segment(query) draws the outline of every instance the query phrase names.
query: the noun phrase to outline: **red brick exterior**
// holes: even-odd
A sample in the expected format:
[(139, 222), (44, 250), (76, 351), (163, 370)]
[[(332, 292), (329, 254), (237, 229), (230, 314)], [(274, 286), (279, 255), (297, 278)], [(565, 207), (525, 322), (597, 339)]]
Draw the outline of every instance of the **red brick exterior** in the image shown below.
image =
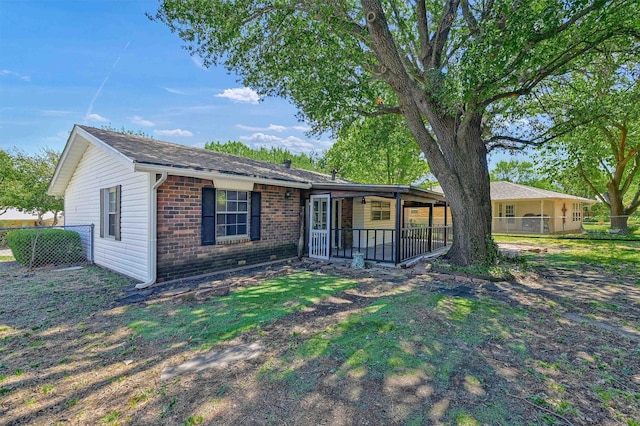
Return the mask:
[(261, 193), (261, 239), (257, 241), (249, 241), (248, 237), (235, 242), (225, 241), (218, 241), (216, 245), (201, 245), (202, 187), (214, 187), (211, 181), (188, 177), (170, 176), (157, 190), (157, 280), (162, 281), (229, 269), (240, 266), (253, 264), (295, 256), (299, 237), (300, 190), (276, 186), (255, 184), (253, 190)]

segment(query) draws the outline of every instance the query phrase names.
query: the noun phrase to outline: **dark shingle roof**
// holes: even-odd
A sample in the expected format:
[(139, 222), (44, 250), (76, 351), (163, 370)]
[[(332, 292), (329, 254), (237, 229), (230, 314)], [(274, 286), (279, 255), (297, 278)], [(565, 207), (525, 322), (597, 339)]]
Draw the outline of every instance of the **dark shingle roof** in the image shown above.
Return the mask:
[(182, 145), (80, 125), (77, 126), (116, 150), (134, 162), (140, 164), (174, 167), (178, 169), (188, 169), (202, 171), (208, 171), (234, 175), (303, 183), (348, 183), (348, 181), (338, 178), (334, 180), (328, 175), (306, 170), (291, 168), (263, 161), (255, 160), (224, 153), (216, 152), (205, 149)]

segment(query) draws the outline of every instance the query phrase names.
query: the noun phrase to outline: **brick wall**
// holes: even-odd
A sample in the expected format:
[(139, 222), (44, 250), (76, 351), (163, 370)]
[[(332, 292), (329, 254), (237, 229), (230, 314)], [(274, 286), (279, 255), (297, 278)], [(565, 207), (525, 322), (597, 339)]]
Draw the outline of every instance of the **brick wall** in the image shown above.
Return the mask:
[[(254, 185), (254, 191), (262, 192), (261, 231), (261, 240), (257, 241), (223, 242), (218, 240), (216, 245), (201, 246), (201, 225), (202, 187), (213, 187), (211, 181), (188, 177), (170, 176), (157, 190), (157, 280), (162, 281), (191, 276), (284, 258), (296, 256), (299, 233), (299, 213), (300, 193), (298, 189), (280, 187), (268, 185)], [(285, 198), (286, 192), (290, 193), (291, 197)]]
[[(342, 202), (342, 228), (353, 228), (353, 208), (354, 198), (345, 198)], [(342, 243), (345, 248), (351, 248), (353, 243), (353, 231), (344, 231), (342, 237)]]

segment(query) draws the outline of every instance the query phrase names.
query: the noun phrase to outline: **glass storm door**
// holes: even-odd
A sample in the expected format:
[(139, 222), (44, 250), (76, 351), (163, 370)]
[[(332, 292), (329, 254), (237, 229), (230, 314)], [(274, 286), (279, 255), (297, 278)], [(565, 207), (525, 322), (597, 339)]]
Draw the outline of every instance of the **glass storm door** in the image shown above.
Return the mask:
[(324, 195), (311, 195), (310, 199), (311, 209), (311, 228), (309, 234), (309, 258), (329, 259), (330, 249), (330, 232), (329, 221), (331, 217), (330, 212), (330, 194)]

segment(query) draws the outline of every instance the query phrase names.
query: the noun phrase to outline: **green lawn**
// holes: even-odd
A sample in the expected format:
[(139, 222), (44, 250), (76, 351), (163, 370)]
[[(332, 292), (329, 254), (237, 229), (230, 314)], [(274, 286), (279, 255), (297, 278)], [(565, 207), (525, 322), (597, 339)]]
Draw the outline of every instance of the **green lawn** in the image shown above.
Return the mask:
[[(277, 271), (260, 271), (225, 279), (227, 283), (246, 283), (222, 297), (153, 298), (141, 304), (122, 305), (116, 301), (130, 282), (101, 268), (87, 267), (72, 271), (25, 270), (17, 266), (0, 270), (0, 360), (0, 401), (9, 424), (52, 424), (64, 418), (79, 424), (309, 424), (352, 423), (420, 425), (426, 424), (475, 425), (634, 424), (640, 413), (637, 373), (640, 357), (637, 342), (616, 331), (640, 332), (640, 241), (498, 237), (497, 243), (521, 243), (543, 250), (523, 253), (521, 261), (506, 266), (520, 269), (504, 282), (488, 283), (450, 281), (432, 273), (378, 268), (356, 271), (337, 265), (323, 264), (322, 273), (286, 266)], [(250, 361), (161, 381), (157, 380), (164, 367), (179, 365), (201, 353), (255, 340), (264, 343), (264, 353)], [(464, 285), (474, 290), (472, 298), (445, 296), (441, 291)], [(597, 328), (594, 322), (606, 322), (614, 329)]]
[(262, 326), (273, 320), (287, 315), (319, 302), (323, 298), (357, 285), (357, 283), (349, 280), (314, 274), (310, 272), (300, 272), (294, 274), (270, 280), (260, 285), (240, 289), (206, 304), (173, 306), (167, 303), (155, 303), (143, 308), (133, 308), (127, 313), (128, 327), (151, 341), (161, 339), (186, 339), (193, 348), (206, 349), (218, 343), (232, 339), (242, 333)]
[(640, 241), (601, 240), (581, 239), (576, 239), (564, 237), (528, 237), (494, 236), (494, 240), (498, 243), (520, 243), (548, 249), (549, 253), (542, 257), (532, 253), (523, 255), (531, 264), (569, 269), (575, 268), (579, 270), (581, 265), (588, 265), (602, 267), (611, 272), (630, 274), (640, 274)]

